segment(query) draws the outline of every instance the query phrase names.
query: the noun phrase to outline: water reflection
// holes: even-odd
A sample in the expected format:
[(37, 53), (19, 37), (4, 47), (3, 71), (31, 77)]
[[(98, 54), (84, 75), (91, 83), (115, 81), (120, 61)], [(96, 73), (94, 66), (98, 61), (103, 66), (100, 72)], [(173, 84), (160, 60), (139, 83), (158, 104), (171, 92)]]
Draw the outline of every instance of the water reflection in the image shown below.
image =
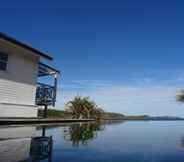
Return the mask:
[(48, 162), (52, 162), (52, 155), (53, 141), (52, 136), (47, 137), (45, 134), (46, 134), (46, 130), (44, 129), (46, 129), (43, 125), (42, 132), (42, 136), (32, 137), (31, 141), (30, 152), (30, 159), (32, 162), (36, 161), (45, 160), (43, 159), (48, 159)]
[(10, 127), (8, 128), (1, 128), (0, 137), (0, 162), (38, 162), (42, 160), (49, 161), (47, 162), (52, 162), (52, 155), (53, 141), (52, 136), (47, 136), (46, 133), (46, 128), (42, 127), (40, 132), (38, 132), (42, 134), (40, 135), (35, 135), (36, 131), (36, 127)]
[(181, 137), (181, 146), (184, 150), (184, 137)]
[(98, 137), (98, 132), (103, 130), (105, 129), (105, 125), (103, 125), (99, 122), (95, 122), (97, 123), (92, 123), (78, 124), (74, 124), (70, 126), (64, 130), (64, 139), (70, 141), (72, 141), (72, 145), (75, 147), (79, 147), (81, 145), (79, 144), (86, 145), (90, 142), (88, 141), (90, 141)]
[[(103, 123), (104, 125), (118, 125), (127, 122), (123, 120), (106, 120), (106, 121), (103, 121)], [(101, 123), (102, 124), (102, 123)]]
[(152, 162), (150, 161), (159, 162), (181, 162), (184, 158), (184, 150), (183, 152), (184, 144), (184, 122), (152, 122), (142, 121), (136, 122), (134, 121), (121, 123), (121, 121), (108, 121), (101, 123), (88, 123), (64, 124), (40, 126), (8, 127), (6, 128), (0, 127), (0, 162), (69, 162), (73, 161), (78, 162), (113, 162), (111, 161), (120, 162), (124, 161), (129, 162)]
[[(47, 131), (48, 132), (54, 135), (52, 132), (52, 128), (57, 128), (57, 126), (49, 125), (45, 126), (41, 126), (19, 127), (13, 127), (1, 128), (0, 137), (0, 162), (37, 162), (41, 161), (48, 162), (52, 162), (53, 142), (53, 136), (47, 135)], [(78, 123), (70, 125), (65, 125), (65, 127), (58, 125), (59, 130), (61, 127), (63, 131), (63, 136), (64, 140), (71, 141), (73, 147), (78, 147), (81, 145), (86, 145), (92, 140), (97, 138), (99, 132), (104, 130), (105, 129), (105, 125), (99, 122), (95, 123)]]

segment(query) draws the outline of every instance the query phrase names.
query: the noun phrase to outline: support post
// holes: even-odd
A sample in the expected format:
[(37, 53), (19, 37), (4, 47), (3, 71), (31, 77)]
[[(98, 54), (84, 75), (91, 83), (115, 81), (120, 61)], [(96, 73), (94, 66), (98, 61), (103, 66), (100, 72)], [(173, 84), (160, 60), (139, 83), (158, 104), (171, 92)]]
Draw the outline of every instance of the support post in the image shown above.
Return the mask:
[(44, 125), (42, 128), (42, 137), (45, 137), (46, 131), (46, 129)]
[(50, 140), (49, 145), (50, 145), (49, 152), (48, 162), (52, 162), (52, 157), (53, 145), (53, 141), (52, 136), (50, 136)]
[(48, 106), (46, 105), (44, 105), (44, 118), (47, 118), (48, 114), (47, 115)]
[(58, 75), (57, 72), (54, 76), (54, 97), (53, 106), (55, 106), (56, 99), (57, 93), (57, 79)]

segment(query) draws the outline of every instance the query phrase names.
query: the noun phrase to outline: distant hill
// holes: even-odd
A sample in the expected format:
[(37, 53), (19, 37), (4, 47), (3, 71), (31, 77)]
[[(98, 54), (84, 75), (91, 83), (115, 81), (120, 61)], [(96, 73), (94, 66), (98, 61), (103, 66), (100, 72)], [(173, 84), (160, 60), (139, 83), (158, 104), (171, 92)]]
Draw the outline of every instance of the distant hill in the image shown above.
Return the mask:
[(102, 118), (108, 120), (106, 119), (111, 120), (115, 120), (116, 118), (116, 120), (120, 119), (120, 120), (125, 118), (125, 116), (123, 114), (119, 113), (108, 112), (104, 112), (102, 115)]
[(184, 118), (179, 117), (167, 116), (158, 116), (156, 117), (150, 117), (151, 120), (184, 120)]
[(179, 117), (165, 116), (156, 116), (154, 117), (146, 115), (141, 115), (143, 116), (126, 116), (125, 115), (124, 120), (184, 120), (184, 118)]

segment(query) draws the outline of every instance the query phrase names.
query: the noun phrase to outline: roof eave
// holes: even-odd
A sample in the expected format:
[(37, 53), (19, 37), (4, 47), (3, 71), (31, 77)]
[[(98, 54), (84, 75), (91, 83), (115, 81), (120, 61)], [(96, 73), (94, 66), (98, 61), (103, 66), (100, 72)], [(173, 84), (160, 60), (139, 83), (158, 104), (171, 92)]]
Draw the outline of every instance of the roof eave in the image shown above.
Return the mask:
[(0, 38), (1, 38), (12, 43), (17, 45), (28, 50), (29, 50), (34, 53), (44, 58), (49, 60), (53, 60), (53, 58), (47, 54), (46, 54), (42, 52), (37, 49), (33, 48), (30, 46), (15, 39), (1, 32), (0, 33)]

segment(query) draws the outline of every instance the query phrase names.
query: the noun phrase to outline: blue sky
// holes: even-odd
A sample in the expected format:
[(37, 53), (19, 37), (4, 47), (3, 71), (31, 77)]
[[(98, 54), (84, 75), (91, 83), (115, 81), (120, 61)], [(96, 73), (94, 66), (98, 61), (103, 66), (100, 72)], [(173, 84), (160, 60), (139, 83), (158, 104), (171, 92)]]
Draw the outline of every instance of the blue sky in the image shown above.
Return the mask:
[(24, 1), (26, 0), (14, 1), (7, 0), (2, 2), (0, 7), (1, 31), (6, 33), (37, 48), (50, 53), (55, 59), (52, 65), (61, 70), (62, 74), (59, 86), (58, 103), (58, 107), (63, 107), (65, 102), (77, 94), (90, 96), (106, 110), (131, 114), (170, 115), (184, 116), (184, 107), (175, 102), (175, 96), (184, 86), (184, 48), (183, 44), (184, 40), (184, 2), (180, 0), (104, 0), (83, 1), (85, 0), (50, 1), (46, 0), (42, 1)]

